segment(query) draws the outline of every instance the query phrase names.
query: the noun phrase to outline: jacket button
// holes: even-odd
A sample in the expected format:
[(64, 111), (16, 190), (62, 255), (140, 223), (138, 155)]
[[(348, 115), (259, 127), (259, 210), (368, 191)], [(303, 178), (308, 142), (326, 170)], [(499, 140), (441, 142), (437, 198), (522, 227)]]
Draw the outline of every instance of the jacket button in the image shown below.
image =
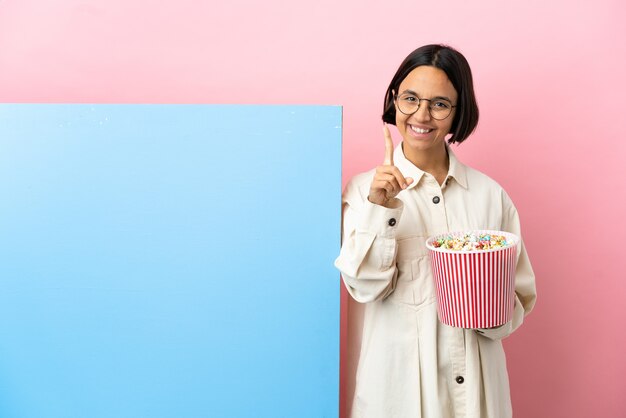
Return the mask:
[(463, 376), (457, 376), (456, 379), (455, 379), (458, 384), (462, 384), (464, 381), (464, 380)]
[(393, 227), (396, 223), (396, 219), (394, 218), (390, 218), (388, 222), (388, 225)]
[(439, 196), (434, 196), (432, 200), (434, 204), (438, 204), (440, 201), (440, 200)]

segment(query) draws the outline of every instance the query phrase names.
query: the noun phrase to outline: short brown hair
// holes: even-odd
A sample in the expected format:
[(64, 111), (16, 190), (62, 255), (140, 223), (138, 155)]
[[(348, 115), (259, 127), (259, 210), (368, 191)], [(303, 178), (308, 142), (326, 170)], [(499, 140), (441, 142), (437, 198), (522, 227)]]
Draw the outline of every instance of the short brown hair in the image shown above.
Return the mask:
[(476, 128), (479, 116), (479, 112), (474, 92), (471, 70), (467, 61), (461, 53), (446, 45), (434, 44), (423, 46), (410, 53), (401, 64), (390, 83), (385, 95), (384, 108), (382, 118), (384, 122), (395, 125), (396, 121), (396, 111), (394, 103), (393, 91), (397, 92), (401, 83), (413, 69), (423, 65), (433, 66), (444, 71), (458, 93), (457, 111), (450, 129), (452, 135), (449, 140), (450, 144), (463, 142)]

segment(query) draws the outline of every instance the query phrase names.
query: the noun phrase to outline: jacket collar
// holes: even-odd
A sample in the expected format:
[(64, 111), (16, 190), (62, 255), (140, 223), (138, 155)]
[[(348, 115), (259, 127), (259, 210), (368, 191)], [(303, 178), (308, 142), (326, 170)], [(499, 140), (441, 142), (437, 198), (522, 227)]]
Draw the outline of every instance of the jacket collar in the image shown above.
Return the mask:
[[(402, 142), (394, 149), (394, 164), (401, 172), (406, 177), (411, 177), (415, 180), (409, 185), (407, 189), (415, 187), (426, 173), (416, 166), (405, 157), (402, 147)], [(468, 188), (467, 179), (466, 166), (460, 162), (447, 144), (446, 143), (446, 148), (449, 158), (449, 168), (446, 181), (451, 178), (455, 180), (458, 184), (467, 189)]]

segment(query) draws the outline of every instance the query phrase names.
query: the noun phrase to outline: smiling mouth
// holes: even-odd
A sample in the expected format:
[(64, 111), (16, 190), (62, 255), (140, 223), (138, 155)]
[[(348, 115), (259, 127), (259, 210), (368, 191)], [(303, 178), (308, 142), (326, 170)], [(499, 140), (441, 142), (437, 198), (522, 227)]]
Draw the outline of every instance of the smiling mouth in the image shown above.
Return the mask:
[(431, 132), (434, 129), (424, 129), (416, 127), (411, 125), (410, 128), (415, 132), (421, 134), (423, 134)]

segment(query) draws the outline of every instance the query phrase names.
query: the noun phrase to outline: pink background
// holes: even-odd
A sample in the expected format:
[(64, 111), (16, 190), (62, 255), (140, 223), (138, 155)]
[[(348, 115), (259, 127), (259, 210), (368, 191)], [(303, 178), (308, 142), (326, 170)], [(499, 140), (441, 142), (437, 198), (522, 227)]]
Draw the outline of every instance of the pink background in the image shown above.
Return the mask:
[[(120, 0), (64, 1), (0, 0), (0, 102), (149, 103), (269, 103), (340, 104), (344, 106), (344, 180), (381, 162), (383, 154), (380, 116), (384, 90), (401, 60), (418, 45), (435, 42), (446, 42), (464, 52), (473, 69), (481, 115), (478, 131), (454, 152), (466, 163), (496, 178), (512, 196), (521, 214), (526, 244), (537, 276), (538, 304), (522, 328), (505, 341), (515, 410), (518, 417), (617, 417), (626, 415), (626, 397), (622, 396), (626, 371), (625, 350), (626, 288), (624, 255), (619, 246), (626, 232), (625, 122), (626, 75), (624, 8), (619, 1), (458, 1), (418, 3), (414, 1), (370, 2), (320, 0), (315, 2), (273, 0), (216, 2), (184, 0), (166, 3)], [(349, 407), (362, 310), (343, 295), (342, 409)], [(245, 119), (233, 127), (245, 135)]]

